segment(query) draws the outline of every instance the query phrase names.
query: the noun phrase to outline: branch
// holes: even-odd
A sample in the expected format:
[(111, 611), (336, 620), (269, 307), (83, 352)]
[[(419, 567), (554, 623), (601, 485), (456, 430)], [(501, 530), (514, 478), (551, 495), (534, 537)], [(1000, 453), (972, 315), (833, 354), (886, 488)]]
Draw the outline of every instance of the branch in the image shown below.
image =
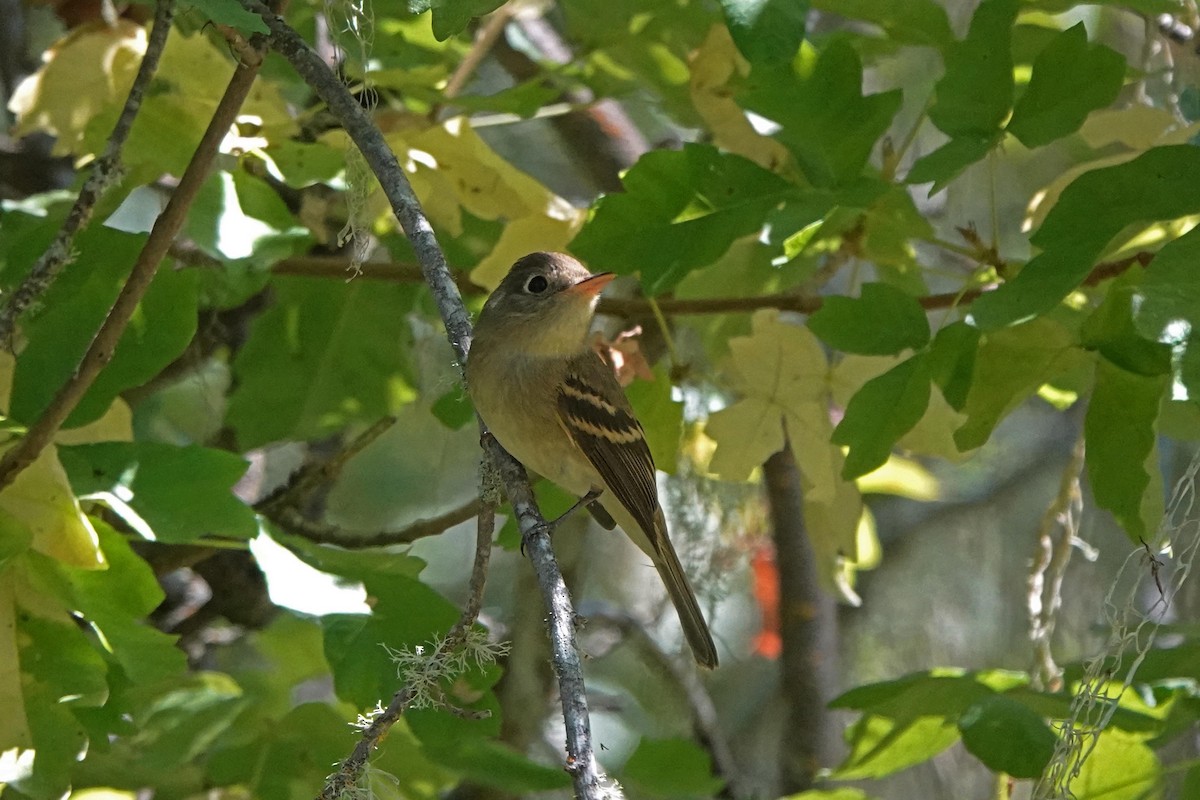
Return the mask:
[(482, 507), (482, 501), (476, 497), (461, 506), (433, 517), (418, 520), (402, 528), (368, 533), (351, 532), (336, 526), (307, 519), (292, 506), (273, 506), (260, 512), (286, 532), (315, 543), (336, 545), (345, 549), (362, 549), (410, 544), (420, 539), (439, 534), (478, 515)]
[(155, 73), (170, 30), (174, 12), (174, 0), (158, 0), (153, 24), (145, 52), (125, 103), (108, 139), (104, 153), (93, 163), (90, 173), (54, 240), (35, 264), (22, 282), (7, 298), (0, 312), (0, 345), (11, 351), (13, 347), (12, 338), (18, 319), (36, 300), (46, 292), (72, 258), (72, 247), (76, 235), (88, 225), (98, 201), (107, 190), (121, 179), (120, 155), (140, 108), (144, 94)]
[(665, 652), (640, 623), (629, 614), (607, 611), (588, 614), (589, 624), (609, 624), (634, 641), (651, 660), (680, 687), (691, 711), (693, 731), (711, 756), (714, 774), (726, 780), (726, 789), (718, 796), (737, 798), (748, 797), (749, 793), (744, 788), (733, 756), (721, 727), (713, 699), (692, 665), (685, 666)]
[[(481, 609), (491, 549), (497, 503), (497, 492), (486, 472), (480, 494), (482, 499), (478, 511), (476, 552), (469, 584), (469, 595), (462, 614), (447, 636), (440, 644), (436, 656), (454, 650), (463, 644)], [(374, 715), (350, 755), (327, 780), (317, 800), (338, 800), (351, 795), (351, 791), (357, 784), (367, 761), (382, 739), (400, 718), (416, 694), (412, 688), (405, 686), (394, 694), (387, 708)]]
[(327, 458), (306, 463), (292, 473), (283, 485), (255, 504), (255, 510), (268, 515), (272, 512), (286, 506), (295, 507), (304, 500), (320, 485), (328, 484), (335, 480), (349, 460), (372, 443), (395, 424), (396, 418), (389, 415), (378, 420), (351, 441)]
[[(815, 294), (794, 292), (742, 297), (723, 297), (686, 299), (663, 297), (654, 301), (664, 315), (696, 315), (726, 313), (748, 313), (764, 308), (770, 308), (807, 314), (814, 313), (823, 306), (824, 297)], [(344, 279), (349, 262), (339, 257), (310, 257), (290, 257), (277, 263), (271, 270), (275, 274)], [(1126, 258), (1098, 264), (1082, 282), (1081, 286), (1094, 286), (1106, 280), (1116, 277), (1135, 265), (1149, 266), (1155, 254), (1149, 251), (1141, 251)], [(424, 279), (417, 266), (384, 262), (369, 262), (362, 265), (362, 278), (398, 282), (414, 282)], [(928, 311), (967, 305), (996, 288), (991, 286), (927, 295), (916, 299)], [(650, 299), (602, 297), (598, 309), (599, 313), (615, 316), (634, 317), (652, 315), (653, 309)], [(452, 281), (462, 292), (483, 293), (484, 289), (472, 283), (466, 273), (452, 270)]]
[(836, 652), (834, 633), (835, 619), (833, 601), (819, 586), (815, 553), (804, 528), (802, 486), (799, 470), (790, 443), (785, 439), (784, 449), (769, 458), (763, 466), (763, 476), (770, 512), (779, 578), (779, 619), (782, 648), (780, 685), (788, 709), (780, 752), (783, 789), (785, 793), (805, 791), (813, 787), (831, 732), (825, 703), (832, 691)]
[[(263, 17), (270, 30), (272, 47), (289, 62), (338, 119), (378, 179), (400, 225), (408, 237), (444, 321), (448, 338), (460, 365), (465, 363), (471, 340), (471, 323), (431, 226), (395, 156), (365, 111), (307, 43), (278, 16), (254, 0), (242, 0), (243, 6)], [(515, 512), (550, 614), (551, 641), (555, 668), (558, 675), (567, 737), (567, 770), (572, 774), (578, 798), (599, 798), (602, 788), (602, 775), (594, 759), (580, 659), (575, 639), (573, 610), (549, 542), (545, 521), (539, 513), (524, 469), (488, 435), (489, 448)]]
[(204, 134), (167, 205), (157, 219), (121, 291), (75, 371), (23, 437), (0, 458), (0, 490), (10, 485), (19, 473), (31, 464), (49, 443), (100, 373), (111, 360), (122, 335), (135, 310), (187, 216), (187, 212), (206, 177), (223, 139), (227, 134), (252, 86), (262, 60), (264, 48), (256, 47), (243, 55), (222, 97)]

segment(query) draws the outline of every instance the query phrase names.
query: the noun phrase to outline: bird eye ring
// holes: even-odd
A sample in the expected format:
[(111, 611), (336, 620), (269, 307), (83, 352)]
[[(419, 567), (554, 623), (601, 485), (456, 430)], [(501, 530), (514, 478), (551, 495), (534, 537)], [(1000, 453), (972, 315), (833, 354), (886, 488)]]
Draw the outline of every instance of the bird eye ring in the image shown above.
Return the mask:
[(547, 279), (541, 275), (533, 275), (527, 282), (525, 288), (528, 293), (539, 294), (545, 291), (549, 286)]

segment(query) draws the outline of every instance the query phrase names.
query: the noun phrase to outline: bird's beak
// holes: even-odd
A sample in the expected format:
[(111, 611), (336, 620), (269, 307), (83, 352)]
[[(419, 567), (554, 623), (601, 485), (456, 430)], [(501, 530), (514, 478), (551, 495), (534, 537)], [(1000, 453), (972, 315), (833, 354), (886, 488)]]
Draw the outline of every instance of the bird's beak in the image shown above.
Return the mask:
[(607, 272), (593, 275), (567, 288), (564, 292), (573, 295), (591, 298), (597, 296), (610, 282), (616, 278), (616, 273)]

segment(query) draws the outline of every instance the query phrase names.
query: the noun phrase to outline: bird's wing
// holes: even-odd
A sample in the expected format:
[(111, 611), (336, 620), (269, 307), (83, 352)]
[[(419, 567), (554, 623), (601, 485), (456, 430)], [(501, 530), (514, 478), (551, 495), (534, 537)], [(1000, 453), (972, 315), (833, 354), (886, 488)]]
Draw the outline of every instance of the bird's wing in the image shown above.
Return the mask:
[(607, 488), (635, 519), (653, 543), (656, 550), (662, 550), (654, 535), (659, 507), (655, 477), (655, 467), (643, 431), (610, 367), (594, 352), (589, 351), (571, 359), (557, 398), (559, 420), (567, 434), (601, 475)]

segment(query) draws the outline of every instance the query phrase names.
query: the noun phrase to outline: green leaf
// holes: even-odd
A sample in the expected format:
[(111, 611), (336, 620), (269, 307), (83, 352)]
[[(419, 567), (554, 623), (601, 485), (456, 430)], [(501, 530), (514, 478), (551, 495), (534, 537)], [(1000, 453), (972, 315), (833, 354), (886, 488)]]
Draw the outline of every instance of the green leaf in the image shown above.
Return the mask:
[(951, 43), (953, 35), (945, 9), (932, 0), (812, 0), (812, 6), (817, 10), (834, 13), (844, 17), (864, 20), (880, 27), (887, 35), (888, 39), (901, 43), (943, 47)]
[(236, 261), (265, 268), (277, 261), (311, 246), (314, 237), (290, 212), (277, 191), (261, 180), (243, 171), (233, 173), (217, 171), (204, 183), (193, 204), (186, 228), (188, 236), (201, 250), (222, 261)]
[(867, 714), (846, 729), (845, 736), (850, 751), (845, 760), (832, 772), (831, 777), (837, 780), (853, 780), (882, 777), (929, 760), (958, 741), (960, 735), (953, 721), (934, 716), (928, 716), (907, 720), (898, 720)]
[(1043, 251), (1028, 262), (1016, 277), (976, 300), (970, 312), (977, 325), (986, 330), (1003, 327), (1051, 310), (1086, 277), (1110, 241), (1128, 225), (1170, 219), (1200, 213), (1200, 195), (1193, 190), (1200, 182), (1200, 147), (1176, 145), (1150, 149), (1131, 161), (1087, 172), (1068, 185), (1030, 242)]
[(721, 790), (724, 783), (720, 778), (713, 776), (711, 761), (707, 752), (690, 740), (680, 739), (655, 739), (643, 738), (624, 766), (622, 779), (643, 792), (658, 797), (690, 797), (697, 796), (710, 797)]
[(1169, 385), (1169, 376), (1148, 376), (1131, 373), (1102, 358), (1097, 365), (1095, 389), (1089, 404), (1084, 429), (1086, 444), (1086, 463), (1089, 480), (1097, 505), (1110, 511), (1134, 542), (1150, 537), (1143, 511), (1144, 498), (1153, 482), (1147, 468), (1155, 443), (1155, 425), (1160, 403)]
[(264, 34), (269, 33), (269, 29), (260, 16), (249, 11), (235, 0), (190, 0), (190, 5), (218, 25), (226, 25), (237, 29), (247, 34), (259, 33)]
[(140, 730), (129, 743), (136, 748), (139, 766), (158, 771), (168, 771), (186, 765), (206, 753), (216, 740), (230, 732), (237, 719), (249, 706), (249, 700), (243, 696), (240, 688), (229, 676), (210, 672), (190, 674), (153, 698), (138, 722)]
[(989, 135), (965, 134), (954, 138), (934, 151), (920, 158), (911, 168), (905, 178), (906, 182), (914, 185), (928, 183), (933, 183), (929, 193), (933, 194), (941, 190), (951, 180), (967, 167), (983, 159), (1000, 142), (1001, 134), (997, 132)]
[(735, 43), (745, 58), (753, 64), (766, 64), (771, 65), (789, 62), (795, 55), (804, 38), (806, 19), (809, 6), (808, 0), (719, 0), (730, 32)]
[(74, 605), (85, 618), (100, 631), (113, 656), (133, 682), (144, 685), (181, 674), (187, 667), (187, 655), (175, 643), (177, 637), (162, 632), (145, 623), (145, 618), (162, 602), (164, 595), (152, 568), (132, 551), (128, 540), (99, 519), (93, 518), (92, 523), (98, 534), (109, 568), (104, 571), (88, 570), (64, 566), (60, 567), (71, 592)]
[(1054, 753), (1057, 737), (1039, 714), (1018, 701), (1002, 695), (990, 695), (977, 702), (964, 712), (958, 722), (964, 746), (990, 769), (1020, 779), (1031, 779), (1040, 776)]
[(431, 406), (432, 413), (444, 425), (452, 430), (458, 430), (475, 420), (474, 408), (462, 387), (455, 387), (438, 398)]
[(782, 201), (799, 193), (797, 188), (745, 158), (721, 152), (709, 146), (688, 143), (681, 151), (657, 150), (645, 154), (624, 176), (625, 193), (606, 195), (597, 202), (587, 222), (569, 248), (594, 270), (628, 274), (640, 271), (646, 293), (654, 296), (673, 287), (692, 270), (710, 264), (721, 256), (736, 238), (760, 231), (768, 212)]
[(1168, 243), (1160, 250), (1134, 290), (1134, 324), (1138, 332), (1147, 339), (1172, 345), (1183, 351), (1180, 360), (1182, 381), (1192, 399), (1200, 398), (1200, 284), (1200, 271), (1195, 268), (1200, 255), (1200, 226)]
[(942, 389), (944, 398), (956, 410), (963, 410), (971, 387), (981, 334), (977, 328), (961, 321), (952, 323), (937, 332), (930, 350), (930, 368), (932, 380)]
[(913, 673), (897, 679), (863, 685), (847, 691), (830, 702), (830, 708), (859, 710), (864, 713), (901, 720), (910, 720), (931, 716), (956, 718), (981, 699), (993, 693), (992, 689), (973, 676), (958, 670), (943, 669), (937, 674), (930, 672)]
[[(472, 735), (463, 735), (461, 729), (451, 748), (430, 747), (419, 722), (410, 723), (430, 758), (441, 766), (447, 767), (476, 782), (519, 796), (569, 787), (571, 783), (570, 777), (563, 769), (537, 763), (504, 743), (484, 738), (482, 730)], [(467, 727), (458, 725), (452, 720), (446, 720), (459, 729)], [(428, 719), (428, 714), (417, 714), (418, 719)], [(443, 718), (449, 716), (443, 711), (435, 711)]]
[(1142, 279), (1142, 269), (1130, 269), (1112, 282), (1099, 307), (1085, 320), (1081, 330), (1081, 339), (1084, 347), (1096, 350), (1116, 366), (1137, 374), (1149, 376), (1168, 374), (1171, 370), (1171, 350), (1169, 346), (1141, 337), (1135, 328), (1132, 311), (1137, 304), (1133, 298)]
[(490, 13), (503, 4), (504, 0), (432, 0), (432, 27), (435, 38), (439, 41), (444, 41), (465, 29), (472, 19)]
[(36, 752), (30, 772), (6, 781), (6, 789), (11, 789), (33, 798), (49, 798), (62, 797), (70, 792), (72, 769), (88, 749), (88, 737), (67, 706), (41, 685), (32, 685), (26, 687), (25, 698), (26, 710)]
[(1081, 22), (1057, 35), (1036, 58), (1028, 87), (1017, 102), (1006, 128), (1028, 148), (1041, 146), (1078, 130), (1091, 111), (1108, 106), (1115, 100), (1123, 84), (1125, 72), (1125, 60), (1120, 54), (1101, 44), (1089, 45), (1085, 25)]
[(1012, 30), (1018, 8), (1017, 0), (985, 0), (976, 9), (966, 38), (949, 46), (945, 54), (945, 73), (935, 86), (936, 101), (929, 111), (930, 120), (941, 130), (952, 137), (969, 136), (976, 139), (989, 139), (1008, 116), (1012, 103), (1014, 83), (1011, 49)]
[(150, 527), (157, 540), (175, 543), (189, 542), (212, 535), (249, 539), (257, 533), (255, 512), (233, 494), (232, 488), (245, 472), (248, 463), (236, 454), (194, 446), (180, 447), (152, 442), (105, 442), (60, 448), (60, 455), (75, 490), (81, 495), (106, 490), (126, 499), (129, 505)]
[(862, 94), (863, 72), (861, 60), (852, 46), (844, 39), (834, 39), (822, 51), (814, 64), (801, 63), (799, 74), (790, 65), (772, 68), (760, 66), (753, 69), (738, 97), (744, 106), (780, 124), (782, 128), (776, 136), (794, 155), (806, 177), (817, 187), (845, 186), (860, 178), (872, 150), (889, 127), (900, 106), (901, 92), (895, 91), (866, 95)]
[(276, 440), (315, 438), (342, 429), (351, 421), (373, 421), (401, 406), (411, 396), (407, 345), (412, 337), (404, 312), (413, 306), (415, 289), (360, 281), (346, 283), (300, 278), (275, 280), (275, 304), (255, 322), (251, 335), (233, 363), (238, 384), (230, 399), (228, 421), (237, 433), (240, 447), (248, 449)]
[(869, 283), (862, 286), (860, 298), (833, 296), (826, 297), (821, 308), (809, 318), (809, 329), (833, 348), (847, 352), (868, 355), (895, 355), (907, 349), (920, 349), (928, 343), (930, 338), (929, 324), (924, 311), (916, 299), (889, 285), (880, 283)]
[(886, 462), (895, 443), (918, 423), (927, 408), (930, 394), (930, 373), (927, 354), (921, 352), (866, 383), (850, 400), (842, 420), (834, 431), (832, 442), (850, 447), (842, 473), (843, 479), (850, 480), (872, 471)]
[[(1141, 738), (1110, 727), (1100, 735), (1088, 757), (1083, 763), (1079, 774), (1071, 784), (1071, 789), (1079, 798), (1096, 798), (1100, 800), (1138, 800), (1154, 796), (1155, 787), (1160, 786), (1163, 779), (1163, 768), (1154, 752)], [(1180, 793), (1181, 798), (1190, 796)]]
[(967, 422), (954, 433), (955, 442), (961, 451), (971, 450), (985, 443), (1000, 420), (1030, 396), (1044, 383), (1084, 362), (1087, 357), (1079, 347), (1076, 339), (1062, 324), (1043, 318), (1013, 328), (986, 334), (982, 339), (975, 357), (974, 374), (962, 409), (968, 416)]
[(680, 442), (683, 432), (683, 403), (672, 399), (673, 388), (666, 369), (661, 366), (656, 368), (654, 380), (637, 379), (624, 391), (634, 408), (636, 416), (643, 426), (655, 465), (659, 470), (672, 474), (676, 471)]
[(335, 689), (338, 696), (360, 708), (372, 707), (380, 699), (390, 697), (399, 687), (396, 667), (384, 646), (395, 650), (420, 646), (429, 647), (435, 636), (444, 633), (457, 619), (457, 609), (432, 589), (416, 580), (395, 575), (369, 572), (369, 561), (379, 561), (378, 554), (366, 553), (359, 560), (362, 578), (369, 594), (375, 598), (372, 615), (333, 614), (322, 617), (325, 655), (333, 672)]
[[(13, 380), (11, 415), (22, 422), (31, 422), (46, 408), (65, 381), (76, 371), (81, 358), (115, 300), (145, 239), (96, 225), (80, 235), (77, 247), (90, 255), (84, 268), (66, 270), (45, 295), (42, 312), (30, 319), (24, 330), (29, 341), (17, 362)], [(197, 271), (160, 270), (120, 339), (112, 359), (64, 424), (70, 428), (99, 419), (119, 392), (146, 382), (182, 353), (196, 331)]]
[(76, 623), (67, 616), (64, 608), (61, 621), (34, 615), (27, 609), (17, 625), (25, 644), (21, 648), (21, 664), (23, 672), (38, 683), (58, 702), (88, 706), (101, 706), (108, 698), (107, 664)]
[(861, 790), (855, 788), (843, 787), (842, 788), (823, 790), (811, 790), (787, 796), (781, 800), (871, 800), (871, 797)]

